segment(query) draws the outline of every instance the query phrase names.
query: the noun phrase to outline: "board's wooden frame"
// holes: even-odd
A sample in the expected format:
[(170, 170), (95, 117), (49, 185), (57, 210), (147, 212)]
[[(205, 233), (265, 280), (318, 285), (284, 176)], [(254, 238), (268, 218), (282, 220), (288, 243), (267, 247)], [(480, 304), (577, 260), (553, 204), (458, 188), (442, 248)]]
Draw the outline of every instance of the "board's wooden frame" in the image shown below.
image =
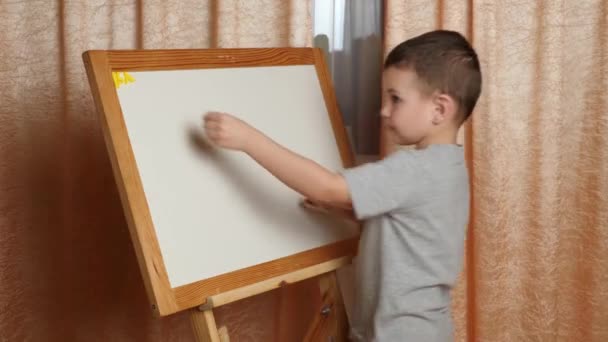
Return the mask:
[[(203, 304), (215, 306), (278, 287), (286, 281), (297, 281), (331, 271), (345, 264), (355, 252), (357, 239), (349, 239), (279, 259), (178, 287), (171, 288), (130, 142), (112, 75), (112, 71), (140, 71), (221, 68), (260, 66), (314, 65), (316, 70), (344, 167), (354, 166), (354, 161), (322, 51), (317, 48), (249, 48), (245, 49), (136, 50), (91, 50), (83, 53), (83, 58), (95, 103), (98, 111), (105, 140), (129, 229), (150, 302), (155, 316), (164, 316)], [(220, 303), (210, 303), (214, 297), (223, 294)], [(201, 241), (201, 245), (213, 241)]]

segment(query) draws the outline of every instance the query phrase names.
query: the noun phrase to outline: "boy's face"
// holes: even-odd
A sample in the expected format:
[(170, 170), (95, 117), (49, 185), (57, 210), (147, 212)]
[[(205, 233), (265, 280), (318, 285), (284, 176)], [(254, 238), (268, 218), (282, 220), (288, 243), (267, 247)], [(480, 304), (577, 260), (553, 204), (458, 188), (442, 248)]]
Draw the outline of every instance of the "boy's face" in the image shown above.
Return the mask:
[(383, 71), (382, 90), (382, 105), (381, 114), (396, 143), (402, 145), (407, 145), (424, 143), (425, 138), (427, 137), (433, 128), (433, 118), (435, 114), (433, 101), (430, 96), (425, 95), (421, 90), (421, 86), (415, 72), (405, 68), (389, 67)]

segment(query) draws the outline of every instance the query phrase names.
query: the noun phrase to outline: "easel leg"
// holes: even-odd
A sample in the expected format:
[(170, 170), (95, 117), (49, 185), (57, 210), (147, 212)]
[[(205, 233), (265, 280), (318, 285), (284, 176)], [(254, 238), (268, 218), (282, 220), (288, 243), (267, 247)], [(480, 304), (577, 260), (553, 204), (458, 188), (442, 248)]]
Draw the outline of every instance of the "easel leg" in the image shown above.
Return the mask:
[(191, 321), (194, 331), (195, 338), (197, 342), (229, 342), (229, 336), (226, 328), (221, 326), (218, 331), (215, 320), (214, 315), (211, 309), (203, 311), (196, 309), (192, 309), (191, 314)]
[(347, 341), (348, 331), (348, 323), (344, 305), (339, 289), (335, 272), (331, 272), (319, 277), (319, 284), (322, 297), (322, 305), (318, 313), (311, 324), (304, 339), (305, 342), (315, 342), (319, 341), (328, 342), (338, 342)]

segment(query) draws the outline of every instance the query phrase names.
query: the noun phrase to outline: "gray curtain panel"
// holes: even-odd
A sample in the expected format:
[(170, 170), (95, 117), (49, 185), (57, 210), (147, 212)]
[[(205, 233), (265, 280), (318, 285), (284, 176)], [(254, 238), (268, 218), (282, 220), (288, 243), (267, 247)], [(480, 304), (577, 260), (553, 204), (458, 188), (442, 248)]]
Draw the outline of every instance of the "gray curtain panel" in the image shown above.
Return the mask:
[(314, 46), (322, 48), (325, 52), (331, 72), (339, 105), (348, 131), (351, 143), (358, 160), (374, 157), (379, 154), (379, 143), (380, 121), (379, 112), (381, 100), (382, 43), (383, 9), (381, 0), (315, 0), (313, 15)]

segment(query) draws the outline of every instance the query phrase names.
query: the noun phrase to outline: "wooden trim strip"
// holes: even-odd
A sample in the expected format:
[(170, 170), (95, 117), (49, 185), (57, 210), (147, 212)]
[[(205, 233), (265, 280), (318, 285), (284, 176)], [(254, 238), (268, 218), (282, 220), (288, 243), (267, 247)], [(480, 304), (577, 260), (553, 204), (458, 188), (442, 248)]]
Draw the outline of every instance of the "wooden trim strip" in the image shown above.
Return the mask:
[[(203, 293), (202, 287), (194, 289), (188, 285), (175, 289), (176, 296), (181, 309), (186, 309), (192, 305), (196, 306), (203, 302), (206, 309), (211, 309), (275, 289), (323, 274), (337, 269), (350, 263), (354, 253), (356, 240), (347, 240), (347, 244), (342, 248), (346, 248), (347, 255), (316, 264), (310, 262), (311, 266), (303, 268), (284, 274), (282, 270), (278, 269), (274, 272), (280, 275), (258, 282), (254, 282), (246, 281), (251, 284), (241, 287), (236, 287), (233, 289), (222, 293), (205, 297), (198, 297), (195, 292)], [(276, 262), (270, 262), (266, 265), (255, 266), (247, 272), (256, 273), (255, 268), (268, 267), (276, 267)], [(296, 258), (306, 259), (310, 254), (314, 256), (314, 252), (305, 252)], [(289, 262), (289, 258), (285, 258), (284, 266), (290, 267), (286, 263)], [(210, 284), (199, 284), (210, 288)], [(246, 277), (249, 276), (245, 273), (240, 276)], [(201, 283), (206, 282), (208, 280), (199, 282)], [(216, 278), (225, 277), (223, 275)], [(221, 281), (215, 279), (211, 281)], [(207, 299), (201, 301), (201, 298)], [(242, 270), (234, 272), (241, 272)]]
[(316, 48), (313, 53), (314, 55), (314, 62), (317, 74), (323, 94), (332, 125), (337, 145), (338, 145), (344, 168), (345, 167), (353, 167), (355, 164), (354, 157), (345, 128), (342, 115), (341, 115), (333, 88), (333, 85), (325, 61), (324, 55), (321, 49)]
[(173, 311), (177, 309), (164, 264), (150, 214), (124, 120), (112, 77), (106, 53), (102, 52), (92, 52), (83, 54), (84, 61), (95, 102), (99, 112), (102, 129), (122, 203), (142, 275), (148, 295), (151, 301), (154, 314), (160, 314), (160, 311)]
[(256, 67), (265, 66), (308, 65), (315, 63), (311, 52), (312, 48), (243, 48), (241, 49), (209, 49), (187, 50), (114, 50), (108, 52), (108, 60), (112, 70), (137, 71), (166, 70), (195, 69), (241, 67), (254, 66)]
[[(261, 264), (239, 270), (179, 287), (174, 289), (178, 308), (184, 310), (205, 303), (209, 297), (220, 298), (219, 294), (257, 283), (264, 282), (263, 286), (258, 289), (260, 293), (268, 291), (281, 285), (267, 280), (283, 275), (346, 256), (352, 257), (356, 248), (357, 239), (350, 239), (336, 243)], [(234, 297), (232, 301), (244, 298)], [(214, 299), (212, 306), (218, 306)]]

